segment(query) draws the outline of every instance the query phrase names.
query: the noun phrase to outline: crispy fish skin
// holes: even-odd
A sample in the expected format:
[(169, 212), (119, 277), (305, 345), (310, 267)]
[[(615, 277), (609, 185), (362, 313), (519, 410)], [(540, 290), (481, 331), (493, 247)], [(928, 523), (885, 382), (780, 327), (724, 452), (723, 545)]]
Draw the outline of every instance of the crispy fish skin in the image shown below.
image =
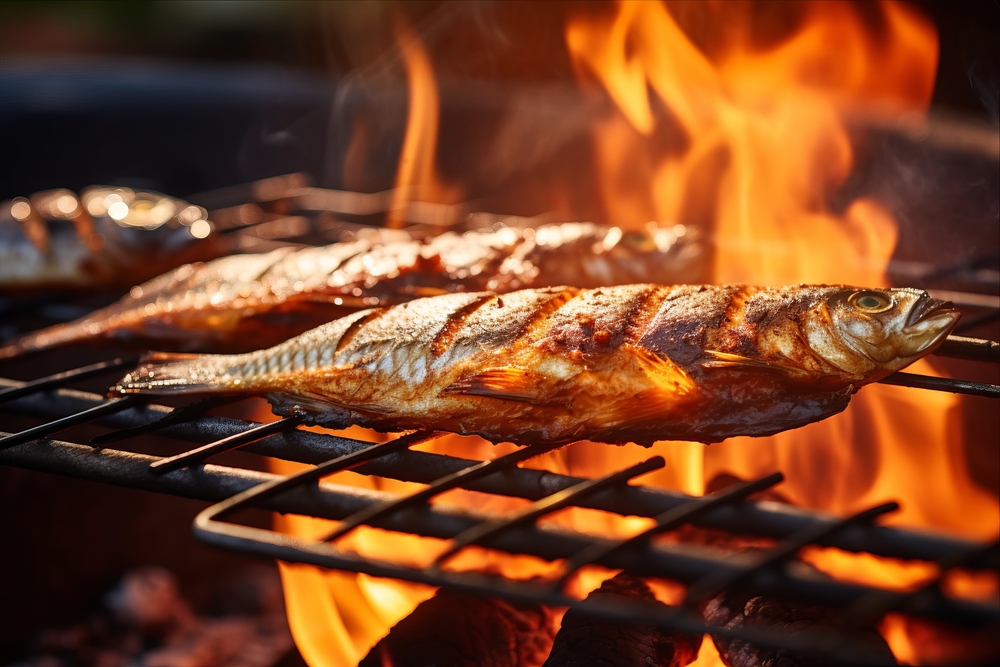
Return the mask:
[(585, 290), (567, 287), (516, 291), (510, 294), (466, 293), (419, 299), (393, 308), (364, 310), (320, 327), (270, 349), (242, 355), (153, 355), (112, 389), (110, 394), (241, 393), (268, 395), (277, 414), (306, 413), (312, 422), (339, 428), (352, 424), (393, 431), (423, 428), (478, 435), (493, 441), (560, 443), (583, 439), (616, 443), (679, 439), (715, 442), (736, 435), (767, 435), (822, 419), (843, 410), (858, 387), (890, 374), (933, 350), (957, 323), (957, 312), (921, 291), (906, 289), (866, 290), (836, 286), (757, 288), (742, 286), (662, 286), (644, 284)]
[(82, 319), (29, 334), (0, 349), (0, 359), (85, 340), (106, 338), (141, 341), (180, 351), (240, 351), (277, 343), (361, 308), (396, 304), (419, 297), (463, 291), (507, 292), (523, 288), (567, 284), (585, 287), (646, 281), (668, 283), (680, 280), (697, 280), (705, 265), (701, 244), (681, 226), (638, 233), (586, 223), (566, 223), (525, 230), (510, 228), (483, 232), (449, 233), (424, 241), (399, 238), (399, 232), (376, 231), (349, 242), (299, 250), (281, 249), (265, 254), (235, 256), (184, 266), (135, 288), (123, 299)]

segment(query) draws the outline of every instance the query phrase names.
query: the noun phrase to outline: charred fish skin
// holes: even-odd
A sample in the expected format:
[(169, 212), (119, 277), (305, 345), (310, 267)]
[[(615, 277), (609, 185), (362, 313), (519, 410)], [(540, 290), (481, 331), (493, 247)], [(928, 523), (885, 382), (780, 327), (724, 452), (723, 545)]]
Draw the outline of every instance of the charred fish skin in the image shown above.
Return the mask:
[(492, 441), (563, 443), (582, 439), (616, 443), (677, 439), (716, 442), (736, 435), (767, 435), (822, 419), (843, 410), (857, 388), (909, 364), (940, 343), (957, 322), (957, 312), (915, 290), (862, 290), (840, 286), (761, 288), (742, 286), (663, 286), (644, 284), (585, 290), (569, 287), (515, 291), (509, 294), (463, 293), (424, 298), (389, 308), (360, 311), (269, 349), (243, 355), (153, 356), (111, 390), (115, 393), (248, 393), (268, 395), (278, 414), (306, 411), (315, 423), (336, 427), (358, 424), (381, 430), (434, 429), (481, 436)]
[(122, 300), (81, 320), (31, 333), (0, 348), (0, 359), (76, 342), (108, 339), (147, 343), (160, 349), (237, 352), (277, 343), (360, 308), (398, 304), (418, 297), (464, 291), (504, 292), (566, 283), (582, 287), (650, 281), (665, 282), (698, 280), (706, 266), (703, 249), (695, 234), (680, 226), (635, 233), (589, 223), (564, 223), (532, 229), (503, 228), (496, 231), (451, 232), (423, 241), (399, 238), (399, 232), (373, 229), (351, 241), (316, 248), (282, 249), (265, 254), (234, 256), (186, 266), (137, 286)]

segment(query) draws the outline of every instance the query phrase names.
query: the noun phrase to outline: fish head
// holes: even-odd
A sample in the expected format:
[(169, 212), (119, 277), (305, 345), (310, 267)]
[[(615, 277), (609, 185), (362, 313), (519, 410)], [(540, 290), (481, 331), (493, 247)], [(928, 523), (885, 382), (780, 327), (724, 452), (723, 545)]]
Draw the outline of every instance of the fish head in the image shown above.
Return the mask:
[(903, 368), (936, 349), (954, 328), (960, 315), (950, 302), (934, 299), (925, 291), (911, 288), (890, 288), (868, 289), (845, 288), (836, 290), (825, 299), (823, 325), (807, 327), (807, 338), (811, 348), (828, 362), (848, 373), (869, 381), (874, 381)]

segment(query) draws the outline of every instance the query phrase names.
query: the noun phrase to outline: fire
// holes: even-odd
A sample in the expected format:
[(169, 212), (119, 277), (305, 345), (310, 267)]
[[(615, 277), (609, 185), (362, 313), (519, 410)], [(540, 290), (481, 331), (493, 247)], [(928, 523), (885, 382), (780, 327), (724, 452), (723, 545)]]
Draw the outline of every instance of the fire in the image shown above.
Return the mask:
[[(714, 281), (775, 285), (816, 282), (887, 286), (886, 267), (898, 239), (893, 214), (872, 199), (856, 199), (837, 212), (826, 203), (852, 172), (854, 154), (846, 123), (853, 118), (924, 113), (931, 96), (937, 64), (937, 36), (934, 27), (915, 10), (898, 3), (775, 3), (761, 10), (757, 4), (627, 2), (570, 18), (564, 31), (567, 49), (585, 90), (611, 99), (615, 108), (591, 128), (598, 187), (608, 220), (622, 227), (640, 227), (650, 221), (692, 224), (712, 231), (716, 247)], [(844, 515), (890, 499), (903, 505), (889, 522), (935, 528), (977, 539), (996, 539), (998, 502), (971, 481), (966, 468), (958, 400), (952, 396), (875, 384), (858, 393), (845, 413), (808, 427), (761, 439), (736, 438), (708, 448), (698, 443), (662, 442), (649, 449), (582, 442), (525, 464), (577, 476), (596, 477), (659, 453), (668, 464), (640, 482), (702, 495), (707, 482), (724, 473), (747, 479), (781, 469), (788, 479), (779, 490), (791, 503)], [(302, 654), (312, 667), (356, 664), (391, 627), (435, 591), (427, 587), (298, 565), (282, 565), (290, 622)], [(433, 167), (439, 120), (437, 90), (428, 54), (405, 25), (397, 30), (410, 85), (409, 117), (397, 177), (399, 211), (414, 192), (421, 201), (453, 202), (458, 191), (442, 184)], [(911, 588), (935, 576), (934, 567), (816, 548), (802, 558), (832, 575), (888, 588)], [(366, 555), (426, 564), (448, 546), (443, 542), (360, 528), (337, 544)], [(552, 567), (540, 561), (469, 548), (448, 563), (451, 568), (496, 571), (514, 578), (546, 575)], [(624, 537), (643, 529), (645, 520), (570, 508), (545, 521), (585, 532)], [(897, 657), (913, 662), (928, 661), (921, 626), (893, 616), (881, 628)], [(494, 459), (512, 448), (454, 435), (424, 445), (426, 450), (474, 459)], [(434, 501), (500, 512), (520, 508), (525, 502), (454, 490)], [(331, 523), (287, 515), (276, 522), (287, 533), (314, 537), (330, 529)], [(417, 486), (341, 472), (334, 482), (399, 493)], [(612, 573), (585, 570), (574, 581), (573, 594), (584, 595)], [(695, 664), (704, 667), (723, 664), (710, 640), (705, 642)], [(956, 590), (983, 591), (971, 575), (952, 585)], [(663, 585), (656, 591), (668, 602), (679, 595)], [(276, 462), (278, 472), (291, 472), (296, 466)], [(921, 363), (916, 372), (934, 373), (931, 363)]]
[(436, 147), (438, 138), (439, 102), (438, 89), (429, 55), (417, 37), (405, 22), (398, 20), (395, 25), (398, 45), (402, 54), (406, 71), (409, 94), (407, 123), (396, 177), (395, 188), (390, 207), (392, 214), (387, 222), (389, 227), (401, 227), (403, 214), (407, 203), (414, 200), (423, 202), (450, 203), (459, 200), (458, 188), (446, 186), (438, 176), (435, 164)]

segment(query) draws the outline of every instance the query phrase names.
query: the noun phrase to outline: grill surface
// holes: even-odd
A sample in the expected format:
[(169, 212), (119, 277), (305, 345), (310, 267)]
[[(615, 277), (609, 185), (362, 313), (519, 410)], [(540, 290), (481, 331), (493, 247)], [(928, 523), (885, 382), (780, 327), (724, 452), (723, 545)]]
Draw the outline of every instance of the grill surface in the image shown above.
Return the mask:
[[(263, 424), (206, 414), (231, 399), (204, 401), (173, 409), (136, 398), (114, 399), (66, 387), (80, 381), (102, 382), (136, 360), (119, 358), (26, 382), (0, 378), (0, 412), (43, 422), (14, 434), (0, 431), (0, 463), (212, 502), (194, 521), (195, 536), (209, 544), (261, 556), (450, 587), (529, 602), (582, 607), (594, 615), (749, 640), (762, 644), (827, 655), (843, 663), (880, 664), (863, 646), (855, 645), (837, 628), (791, 634), (774, 629), (727, 629), (707, 627), (695, 610), (697, 603), (737, 583), (753, 591), (848, 608), (848, 618), (873, 622), (890, 609), (971, 628), (1000, 624), (1000, 610), (996, 606), (946, 598), (937, 586), (952, 568), (1000, 570), (1000, 547), (939, 535), (876, 525), (879, 517), (897, 507), (891, 502), (843, 519), (749, 497), (782, 481), (779, 472), (702, 498), (627, 483), (632, 478), (664, 465), (659, 456), (592, 481), (520, 467), (516, 463), (548, 450), (536, 445), (492, 461), (483, 462), (411, 450), (436, 434), (419, 432), (378, 444), (297, 429), (294, 418)], [(936, 562), (942, 576), (917, 591), (898, 593), (832, 580), (788, 565), (792, 557), (806, 545), (820, 545), (888, 557)], [(592, 563), (641, 575), (673, 579), (689, 585), (686, 603), (667, 610), (639, 601), (579, 601), (565, 596), (559, 584), (579, 568)], [(361, 525), (454, 541), (451, 549), (429, 568), (418, 569), (342, 551), (330, 542)], [(566, 562), (560, 577), (551, 581), (515, 581), (492, 575), (449, 571), (444, 561), (459, 550), (472, 545)], [(539, 525), (537, 519), (569, 506), (653, 518), (656, 526), (631, 539), (618, 541)], [(776, 540), (778, 545), (755, 556), (730, 557), (716, 550), (651, 542), (651, 536), (684, 525)], [(323, 540), (312, 542), (223, 520), (245, 506), (339, 521), (336, 531)], [(454, 487), (532, 501), (525, 510), (504, 516), (429, 504), (430, 499)], [(208, 457), (234, 449), (315, 466), (290, 477), (203, 463)], [(428, 485), (410, 496), (397, 496), (322, 482), (320, 478), (345, 470)], [(890, 383), (998, 398), (1000, 390), (996, 385), (899, 373), (889, 379)], [(380, 199), (309, 190), (314, 207), (362, 216), (378, 210)], [(940, 353), (983, 363), (998, 362), (998, 343), (952, 337)], [(120, 441), (138, 448), (151, 435), (176, 441), (184, 453), (163, 458), (111, 447)], [(995, 318), (1000, 310), (991, 296), (952, 294), (944, 297), (978, 310), (979, 321)], [(95, 439), (56, 440), (48, 437), (86, 423), (108, 430)], [(286, 224), (291, 218), (264, 214), (256, 226)], [(294, 229), (316, 232), (319, 215)], [(221, 202), (246, 192), (214, 193)], [(270, 201), (295, 199), (285, 194)]]

